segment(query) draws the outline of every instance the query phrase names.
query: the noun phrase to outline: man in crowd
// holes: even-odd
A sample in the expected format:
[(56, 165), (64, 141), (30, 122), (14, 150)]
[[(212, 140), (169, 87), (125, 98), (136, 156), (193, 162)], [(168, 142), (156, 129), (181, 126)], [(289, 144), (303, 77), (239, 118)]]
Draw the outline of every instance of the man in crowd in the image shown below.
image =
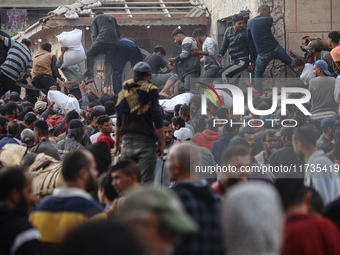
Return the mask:
[(125, 194), (129, 192), (128, 191), (139, 187), (141, 179), (140, 171), (137, 165), (133, 160), (128, 159), (124, 159), (119, 161), (115, 165), (111, 166), (109, 173), (111, 174), (112, 180), (112, 185), (118, 194), (120, 198), (115, 199), (112, 203), (111, 207), (106, 211), (110, 218), (115, 216), (119, 210), (122, 202), (125, 198)]
[(307, 64), (307, 63), (312, 64), (312, 61), (313, 57), (309, 55), (305, 47), (310, 43), (309, 36), (304, 36), (302, 39), (300, 47), (301, 51), (305, 52), (303, 57), (298, 55), (294, 52), (291, 49), (290, 51), (290, 55), (294, 58), (300, 59), (304, 61), (303, 62)]
[(91, 81), (94, 77), (94, 72), (95, 57), (101, 54), (105, 54), (104, 81), (104, 87), (103, 92), (106, 93), (108, 92), (108, 87), (110, 86), (110, 82), (113, 69), (112, 68), (112, 62), (118, 43), (118, 39), (120, 36), (120, 32), (119, 27), (115, 18), (111, 15), (105, 14), (101, 11), (97, 11), (96, 15), (91, 24), (91, 29), (92, 45), (90, 49), (87, 53), (87, 73), (88, 81)]
[[(119, 94), (116, 107), (117, 111), (117, 122), (115, 128), (115, 144), (114, 155), (118, 155), (121, 151), (121, 157), (134, 159), (137, 163), (141, 172), (141, 183), (154, 182), (154, 172), (157, 156), (161, 157), (163, 154), (165, 143), (164, 141), (163, 118), (158, 100), (158, 88), (148, 81), (151, 77), (151, 68), (146, 62), (139, 62), (134, 67), (134, 79), (127, 80), (123, 85), (123, 89)], [(122, 149), (121, 149), (119, 140), (122, 139)], [(160, 141), (156, 144), (156, 138)], [(158, 152), (156, 150), (155, 146), (157, 146)]]
[(269, 159), (273, 152), (277, 150), (279, 146), (279, 142), (277, 137), (276, 135), (276, 131), (271, 129), (266, 129), (268, 130), (265, 130), (262, 140), (262, 143), (264, 150), (255, 156), (255, 160), (265, 165), (268, 165), (269, 163)]
[(36, 88), (40, 89), (45, 93), (53, 86), (58, 86), (57, 79), (62, 80), (61, 75), (59, 74), (57, 66), (56, 67), (57, 57), (51, 54), (51, 49), (52, 47), (50, 43), (46, 42), (41, 45), (41, 50), (37, 53), (33, 59), (32, 83)]
[(217, 132), (218, 127), (216, 125), (214, 128), (214, 119), (208, 119), (206, 122), (206, 129), (201, 133), (196, 133), (193, 137), (193, 141), (196, 145), (207, 148), (211, 153), (212, 151), (214, 142), (220, 139), (220, 135)]
[(222, 44), (217, 60), (217, 62), (221, 62), (222, 57), (223, 57), (229, 48), (229, 54), (233, 63), (230, 64), (220, 70), (220, 74), (224, 82), (226, 82), (236, 74), (246, 69), (249, 72), (253, 72), (255, 64), (256, 56), (255, 46), (251, 37), (247, 37), (247, 31), (244, 27), (244, 17), (236, 14), (232, 19), (234, 25), (230, 27), (225, 31)]
[(97, 176), (96, 164), (93, 156), (90, 152), (83, 150), (78, 150), (68, 154), (63, 161), (62, 170), (62, 175), (65, 182), (65, 186), (61, 188), (56, 188), (51, 196), (41, 201), (30, 215), (30, 220), (40, 233), (42, 238), (41, 241), (45, 244), (45, 255), (54, 250), (56, 245), (62, 241), (62, 240), (69, 231), (80, 225), (89, 219), (100, 218), (106, 217), (102, 212), (102, 208), (97, 202), (93, 201), (89, 193), (95, 188), (95, 180)]
[(275, 167), (285, 166), (287, 167), (294, 166), (298, 169), (303, 163), (303, 161), (299, 159), (298, 158), (294, 151), (294, 149), (292, 143), (292, 137), (294, 129), (293, 127), (283, 127), (275, 134), (282, 140), (283, 144), (283, 147), (276, 150), (272, 153), (269, 159), (269, 165)]
[(293, 60), (292, 65), (296, 73), (297, 72), (300, 76), (300, 78), (303, 83), (306, 87), (307, 89), (309, 86), (309, 81), (314, 78), (315, 78), (313, 67), (313, 65), (308, 63), (305, 63), (302, 59), (298, 58), (297, 58)]
[(60, 160), (60, 156), (57, 148), (50, 142), (49, 137), (48, 126), (47, 122), (43, 121), (44, 120), (40, 120), (35, 123), (33, 130), (35, 135), (35, 140), (38, 144), (30, 149), (32, 150), (30, 151), (37, 153), (43, 153), (56, 159), (56, 160)]
[(200, 59), (198, 55), (194, 56), (191, 56), (191, 51), (198, 50), (196, 42), (194, 38), (186, 36), (182, 29), (176, 28), (171, 35), (173, 39), (175, 44), (177, 44), (181, 46), (182, 51), (180, 55), (174, 58), (170, 58), (169, 61), (177, 66), (181, 64), (183, 72), (182, 79), (183, 84), (184, 82), (184, 89), (188, 91), (190, 88), (190, 79), (199, 77), (201, 68), (200, 63)]
[(32, 130), (34, 125), (38, 119), (34, 113), (32, 112), (28, 112), (24, 117), (24, 126), (25, 124), (26, 128), (28, 128)]
[(171, 187), (179, 197), (183, 204), (185, 209), (194, 219), (198, 224), (200, 229), (199, 233), (192, 235), (182, 235), (177, 243), (174, 254), (224, 254), (224, 248), (222, 242), (222, 229), (219, 218), (221, 203), (221, 199), (212, 189), (205, 180), (198, 180), (194, 165), (198, 166), (201, 164), (199, 148), (192, 143), (185, 142), (175, 144), (170, 150), (166, 163), (169, 180), (176, 183)]
[(221, 167), (233, 168), (234, 167), (237, 171), (234, 173), (230, 171), (224, 172), (219, 173), (217, 181), (212, 184), (212, 188), (214, 189), (216, 193), (224, 197), (227, 190), (237, 183), (246, 182), (250, 179), (250, 174), (240, 172), (241, 167), (246, 167), (252, 165), (251, 160), (251, 156), (250, 152), (248, 148), (242, 145), (238, 145), (236, 146), (232, 146), (223, 152), (221, 159)]
[(154, 181), (156, 186), (160, 186), (169, 187), (169, 181), (167, 175), (165, 164), (168, 153), (170, 149), (176, 142), (174, 138), (174, 131), (171, 125), (167, 120), (163, 120), (163, 125), (165, 141), (165, 144), (163, 156), (159, 158), (157, 158), (157, 161), (155, 171), (155, 181)]
[(333, 143), (332, 143), (334, 136), (335, 132), (334, 134), (333, 125), (334, 125), (336, 121), (334, 118), (328, 117), (329, 118), (325, 118), (321, 121), (321, 125), (322, 133), (321, 135), (316, 142), (316, 145), (317, 149), (322, 150), (326, 153), (327, 153), (333, 150)]
[(0, 222), (1, 226), (0, 233), (0, 253), (5, 254), (22, 255), (20, 254), (35, 255), (43, 254), (40, 239), (40, 234), (28, 221), (28, 210), (35, 200), (32, 193), (32, 180), (29, 174), (20, 168), (3, 168), (0, 172)]
[(205, 72), (203, 76), (205, 78), (216, 78), (218, 77), (218, 73), (220, 69), (220, 65), (217, 61), (218, 53), (218, 46), (215, 40), (211, 38), (206, 36), (204, 32), (201, 28), (198, 28), (193, 31), (193, 37), (202, 47), (202, 51), (192, 51), (191, 54), (192, 56), (199, 55), (203, 55), (201, 62), (203, 62)]
[(269, 62), (274, 59), (278, 59), (288, 66), (294, 71), (291, 65), (292, 61), (291, 57), (287, 54), (285, 50), (277, 41), (274, 37), (272, 33), (271, 28), (273, 23), (273, 19), (270, 15), (271, 11), (269, 5), (261, 5), (258, 9), (258, 16), (248, 20), (247, 29), (248, 34), (248, 38), (252, 37), (258, 54), (256, 61), (255, 70), (255, 88), (262, 94), (262, 81), (261, 79)]
[(322, 47), (321, 43), (317, 40), (312, 40), (306, 47), (305, 45), (305, 50), (307, 50), (308, 54), (313, 57), (312, 60), (312, 64), (319, 60), (324, 60), (325, 57), (328, 52), (323, 50), (322, 51)]
[(110, 150), (114, 148), (114, 144), (115, 142), (111, 136), (112, 132), (112, 125), (113, 127), (110, 117), (107, 115), (103, 115), (99, 117), (97, 122), (99, 129), (101, 133), (98, 138), (97, 141), (100, 142), (100, 141), (105, 143), (108, 147)]
[(144, 59), (143, 58), (143, 57), (136, 40), (132, 38), (131, 38), (126, 37), (119, 40), (117, 49), (114, 55), (113, 62), (113, 73), (112, 77), (113, 87), (114, 94), (117, 95), (122, 89), (122, 73), (127, 62), (130, 61), (132, 67), (133, 66)]
[(301, 127), (296, 129), (295, 130), (293, 136), (293, 145), (295, 153), (307, 164), (306, 169), (302, 169), (305, 173), (305, 184), (314, 188), (318, 191), (324, 202), (327, 203), (331, 202), (339, 197), (340, 191), (340, 183), (339, 174), (334, 171), (334, 166), (333, 162), (328, 159), (323, 151), (316, 148), (316, 138), (315, 133), (311, 128), (307, 127)]
[[(21, 79), (18, 81), (23, 81), (27, 79), (30, 75), (32, 67), (32, 59), (30, 51), (32, 44), (30, 40), (26, 39), (22, 39), (21, 44), (13, 39), (5, 37), (0, 34), (0, 41), (3, 41), (5, 46), (7, 46), (9, 49), (5, 62), (0, 67), (1, 72), (0, 77), (0, 95), (2, 95), (9, 90), (16, 91), (20, 92), (20, 87), (15, 85), (19, 78)], [(25, 73), (23, 77), (21, 78), (22, 73)]]
[[(177, 240), (181, 241), (177, 236), (186, 234), (190, 236), (198, 231), (198, 226), (192, 218), (183, 208), (182, 204), (174, 193), (169, 190), (152, 187), (137, 188), (128, 194), (118, 213), (118, 219), (124, 222), (127, 227), (139, 238), (139, 240), (144, 246), (146, 254), (161, 255), (173, 255), (172, 251), (178, 246)], [(208, 239), (200, 243), (205, 243)], [(202, 250), (197, 251), (202, 252)]]
[[(174, 73), (171, 73), (171, 72), (173, 68), (164, 58), (166, 54), (166, 52), (163, 46), (159, 45), (155, 46), (152, 54), (147, 57), (146, 56), (145, 62), (149, 64), (151, 68), (152, 76), (151, 80), (149, 80), (159, 88), (159, 95), (168, 98), (169, 96), (169, 91), (170, 87), (176, 84), (177, 88), (177, 95), (178, 93), (178, 89), (179, 83), (177, 82), (178, 80), (178, 75)], [(168, 69), (165, 71), (159, 70), (164, 68)]]
[[(0, 40), (0, 66), (5, 62), (9, 48), (3, 43), (5, 42)], [(5, 32), (1, 30), (0, 31), (0, 35), (5, 37), (10, 38), (10, 36)]]
[(16, 120), (19, 112), (19, 108), (17, 103), (11, 101), (9, 102), (5, 105), (6, 117), (9, 121), (11, 121)]
[(18, 122), (14, 120), (15, 121), (10, 121), (7, 126), (7, 136), (0, 140), (0, 148), (1, 149), (7, 144), (12, 144), (23, 145), (23, 144), (20, 140), (20, 127)]
[(310, 118), (319, 122), (326, 117), (334, 117), (336, 113), (336, 103), (334, 99), (335, 78), (329, 77), (330, 73), (328, 70), (328, 66), (326, 62), (322, 60), (319, 60), (314, 63), (314, 67), (313, 67), (316, 78), (310, 80), (309, 85), (309, 90), (311, 93), (311, 111), (310, 109), (311, 114)]
[(296, 254), (311, 254), (317, 252), (319, 254), (325, 255), (338, 254), (340, 251), (340, 245), (338, 241), (340, 236), (337, 227), (330, 221), (322, 217), (315, 216), (310, 213), (312, 205), (312, 193), (305, 187), (302, 179), (281, 178), (276, 181), (275, 186), (279, 193), (286, 216), (284, 226), (284, 233), (281, 254), (283, 255)]
[(340, 38), (340, 33), (337, 31), (333, 31), (328, 34), (328, 47), (332, 49), (330, 53), (331, 56), (333, 61), (336, 65), (339, 71), (340, 68), (340, 48), (339, 44)]
[(99, 109), (95, 109), (91, 112), (89, 120), (91, 120), (91, 122), (87, 127), (86, 125), (85, 131), (89, 136), (94, 134), (98, 132), (99, 132), (98, 126), (97, 125), (97, 121), (100, 116), (105, 115), (105, 112)]

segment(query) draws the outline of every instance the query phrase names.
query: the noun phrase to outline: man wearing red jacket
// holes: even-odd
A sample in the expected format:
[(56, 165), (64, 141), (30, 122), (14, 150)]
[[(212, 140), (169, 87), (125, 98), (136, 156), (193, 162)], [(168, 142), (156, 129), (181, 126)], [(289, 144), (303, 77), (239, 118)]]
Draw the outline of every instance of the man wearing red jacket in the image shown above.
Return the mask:
[(214, 128), (214, 120), (212, 119), (208, 119), (206, 122), (206, 128), (202, 133), (198, 133), (194, 135), (193, 140), (193, 142), (197, 145), (201, 147), (204, 147), (210, 150), (211, 153), (212, 151), (212, 150), (214, 142), (220, 138), (220, 135), (216, 132), (218, 128), (216, 125)]

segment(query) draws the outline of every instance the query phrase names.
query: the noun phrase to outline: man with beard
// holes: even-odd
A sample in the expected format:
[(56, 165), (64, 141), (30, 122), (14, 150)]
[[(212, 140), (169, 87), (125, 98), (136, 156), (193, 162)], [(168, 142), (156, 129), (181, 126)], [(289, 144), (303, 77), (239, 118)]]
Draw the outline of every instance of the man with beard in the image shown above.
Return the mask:
[(32, 180), (28, 173), (19, 168), (9, 168), (5, 169), (2, 169), (0, 175), (0, 222), (1, 226), (0, 231), (0, 254), (6, 255), (9, 254), (18, 255), (22, 254), (33, 255), (37, 255), (42, 254), (39, 232), (28, 222), (28, 208), (34, 201), (32, 190)]
[(65, 183), (64, 187), (55, 189), (50, 197), (43, 200), (37, 206), (30, 216), (30, 220), (34, 226), (38, 229), (41, 235), (45, 250), (44, 254), (49, 254), (62, 240), (69, 231), (82, 224), (90, 219), (106, 217), (102, 210), (101, 205), (93, 200), (88, 192), (93, 191), (95, 186), (95, 179), (98, 173), (96, 169), (96, 165), (94, 157), (89, 151), (83, 150), (77, 150), (66, 155), (62, 167), (62, 173)]
[(174, 58), (170, 58), (168, 61), (177, 66), (181, 63), (182, 69), (183, 69), (182, 82), (184, 82), (184, 87), (186, 90), (190, 90), (190, 78), (198, 78), (200, 75), (201, 66), (200, 65), (200, 59), (198, 55), (192, 57), (190, 52), (198, 50), (197, 44), (194, 38), (186, 36), (182, 30), (177, 28), (173, 31), (172, 36), (174, 43), (180, 45), (182, 49), (182, 51), (180, 55)]
[[(247, 31), (244, 27), (244, 17), (236, 14), (232, 17), (233, 26), (229, 27), (225, 32), (222, 44), (217, 60), (217, 62), (221, 62), (222, 58), (229, 48), (229, 54), (231, 58), (232, 63), (221, 69), (219, 73), (223, 80), (225, 82), (236, 74), (246, 69), (249, 72), (253, 72), (255, 67), (256, 53), (254, 44), (251, 37), (247, 38)], [(248, 58), (250, 54), (250, 59)]]
[(163, 127), (165, 140), (165, 144), (163, 156), (161, 158), (157, 158), (157, 161), (155, 171), (155, 179), (154, 181), (156, 186), (160, 186), (169, 187), (170, 182), (169, 182), (165, 165), (165, 160), (166, 162), (167, 155), (172, 145), (176, 143), (176, 140), (174, 140), (174, 131), (171, 125), (167, 120), (163, 120)]
[(301, 170), (305, 172), (305, 178), (304, 178), (306, 186), (309, 186), (314, 188), (318, 191), (324, 202), (326, 204), (338, 198), (340, 194), (340, 184), (339, 173), (334, 171), (334, 163), (328, 159), (323, 151), (317, 149), (316, 144), (317, 136), (316, 138), (315, 133), (310, 127), (301, 127), (296, 129), (295, 130), (293, 136), (293, 147), (295, 152), (301, 160), (302, 159), (305, 163), (305, 169)]
[(321, 135), (316, 142), (316, 145), (317, 149), (322, 150), (326, 153), (327, 153), (333, 150), (333, 143), (332, 143), (334, 136), (335, 132), (334, 134), (333, 125), (334, 125), (336, 121), (334, 118), (329, 117), (322, 120), (321, 123), (322, 134)]
[(266, 165), (269, 163), (269, 159), (272, 153), (278, 148), (279, 144), (278, 138), (275, 136), (276, 132), (275, 130), (269, 129), (265, 131), (262, 139), (262, 143), (264, 150), (255, 156), (255, 160), (265, 165)]
[(313, 56), (309, 54), (305, 48), (310, 42), (309, 37), (310, 36), (304, 36), (302, 39), (300, 47), (301, 51), (305, 52), (304, 53), (304, 56), (300, 56), (293, 51), (291, 49), (289, 52), (290, 56), (297, 59), (301, 59), (304, 63), (309, 63), (310, 65), (313, 61)]

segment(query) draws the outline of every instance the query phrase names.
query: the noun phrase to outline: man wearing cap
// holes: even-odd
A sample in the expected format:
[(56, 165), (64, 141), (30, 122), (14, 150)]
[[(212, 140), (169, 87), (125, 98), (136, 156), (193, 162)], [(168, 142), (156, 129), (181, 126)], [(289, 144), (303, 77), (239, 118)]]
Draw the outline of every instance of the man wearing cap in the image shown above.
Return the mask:
[[(146, 254), (161, 255), (172, 255), (173, 248), (178, 247), (177, 240), (181, 242), (179, 237), (177, 236), (187, 234), (189, 236), (200, 231), (196, 223), (193, 219), (183, 208), (182, 204), (174, 193), (170, 190), (152, 187), (142, 187), (134, 190), (127, 194), (126, 198), (122, 204), (118, 213), (118, 220), (123, 221), (128, 228), (134, 233), (141, 243), (145, 245)], [(211, 238), (208, 238), (200, 243), (204, 243)], [(185, 253), (189, 255), (194, 253)], [(213, 254), (211, 253), (203, 253), (206, 254)]]
[(87, 72), (88, 82), (94, 78), (94, 71), (95, 57), (101, 54), (105, 54), (104, 81), (104, 88), (103, 92), (106, 93), (108, 92), (108, 87), (110, 86), (110, 82), (112, 73), (112, 60), (118, 44), (118, 39), (120, 36), (120, 32), (118, 24), (115, 18), (111, 15), (105, 14), (101, 11), (97, 11), (95, 17), (91, 24), (91, 31), (92, 45), (87, 54)]
[(47, 103), (43, 101), (38, 101), (36, 102), (34, 107), (37, 112), (37, 113), (41, 115), (47, 108)]
[[(149, 82), (152, 75), (150, 66), (144, 62), (139, 62), (134, 67), (134, 78), (124, 82), (122, 91), (119, 93), (116, 107), (117, 113), (117, 120), (115, 128), (116, 143), (115, 144), (114, 155), (118, 155), (121, 150), (121, 158), (130, 158), (136, 161), (141, 171), (141, 183), (154, 182), (154, 173), (157, 157), (162, 157), (165, 145), (163, 125), (163, 116), (158, 100), (159, 96), (157, 87)], [(122, 138), (122, 149), (119, 145)], [(156, 144), (157, 139), (158, 143)]]
[(24, 117), (24, 124), (26, 127), (27, 128), (33, 130), (33, 127), (36, 121), (38, 120), (36, 116), (33, 112), (28, 112)]
[(200, 63), (200, 59), (198, 55), (191, 56), (191, 51), (198, 50), (197, 44), (195, 39), (191, 37), (186, 36), (182, 29), (176, 28), (173, 32), (171, 36), (173, 39), (175, 44), (177, 44), (181, 46), (182, 51), (180, 55), (174, 58), (169, 58), (169, 62), (178, 66), (182, 64), (183, 75), (181, 80), (184, 84), (184, 89), (190, 90), (190, 78), (198, 78), (200, 75), (201, 67)]
[(197, 166), (201, 166), (201, 156), (198, 147), (192, 143), (185, 142), (175, 144), (170, 150), (166, 163), (169, 180), (175, 183), (172, 187), (182, 202), (186, 211), (194, 218), (198, 224), (200, 229), (199, 233), (191, 235), (181, 235), (173, 254), (221, 254), (225, 254), (222, 241), (222, 230), (220, 220), (221, 199), (210, 186), (205, 179), (198, 179), (199, 172), (195, 170)]
[(193, 138), (191, 130), (188, 128), (182, 127), (184, 128), (181, 128), (177, 130), (175, 130), (174, 135), (177, 139), (178, 142), (182, 142), (191, 141)]
[[(298, 169), (301, 166), (303, 166), (303, 161), (299, 159), (298, 158), (294, 151), (294, 149), (292, 143), (292, 138), (293, 132), (295, 128), (293, 127), (282, 127), (275, 135), (281, 139), (283, 143), (284, 144), (282, 148), (278, 149), (272, 153), (269, 159), (269, 165), (275, 167), (275, 166), (279, 167), (284, 166), (289, 167), (294, 166)], [(278, 175), (279, 173), (275, 173), (273, 174)]]
[(325, 204), (332, 202), (340, 196), (340, 183), (339, 172), (334, 172), (334, 163), (328, 159), (324, 152), (316, 148), (316, 142), (317, 138), (314, 131), (308, 127), (301, 127), (294, 130), (293, 139), (293, 144), (294, 150), (298, 157), (303, 160), (306, 164), (303, 169), (305, 173), (305, 178), (304, 176), (306, 186), (314, 187), (319, 193)]
[(329, 77), (330, 73), (328, 70), (328, 66), (326, 62), (322, 60), (319, 60), (314, 63), (314, 67), (313, 67), (316, 78), (310, 80), (309, 85), (309, 90), (311, 94), (311, 111), (310, 109), (311, 114), (310, 118), (320, 123), (323, 118), (328, 117), (334, 117), (336, 113), (337, 108), (336, 103), (334, 99), (335, 83), (335, 78)]
[(323, 50), (322, 51), (322, 46), (320, 42), (317, 40), (312, 40), (308, 45), (303, 48), (306, 50), (307, 50), (308, 54), (312, 56), (313, 56), (313, 60), (312, 64), (313, 64), (318, 60), (324, 60), (324, 58), (328, 52)]
[(322, 120), (321, 123), (322, 134), (321, 135), (316, 142), (316, 145), (317, 149), (322, 150), (326, 153), (327, 153), (333, 150), (333, 145), (332, 141), (334, 137), (333, 126), (336, 121), (334, 118), (329, 117)]

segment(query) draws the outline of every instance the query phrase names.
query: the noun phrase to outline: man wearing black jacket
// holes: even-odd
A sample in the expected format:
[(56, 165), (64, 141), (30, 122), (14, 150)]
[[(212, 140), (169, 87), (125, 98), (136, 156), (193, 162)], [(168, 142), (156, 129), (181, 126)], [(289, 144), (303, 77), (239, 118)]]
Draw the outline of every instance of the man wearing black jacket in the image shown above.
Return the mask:
[[(218, 56), (217, 61), (220, 62), (225, 53), (229, 48), (229, 53), (232, 61), (230, 65), (228, 65), (220, 70), (219, 74), (225, 82), (236, 74), (246, 69), (249, 72), (253, 72), (254, 70), (256, 55), (255, 47), (252, 39), (247, 37), (246, 28), (244, 28), (244, 20), (243, 16), (239, 15), (234, 15), (232, 21), (233, 19), (233, 26), (226, 29), (223, 40), (221, 49)], [(250, 54), (250, 60), (248, 59)]]
[(110, 81), (112, 73), (112, 59), (114, 58), (114, 54), (117, 48), (118, 43), (118, 39), (120, 36), (120, 32), (119, 27), (115, 18), (111, 15), (107, 15), (100, 11), (98, 11), (94, 19), (91, 24), (91, 35), (93, 44), (90, 49), (87, 53), (87, 73), (88, 81), (94, 78), (94, 74), (93, 69), (94, 69), (95, 57), (101, 54), (105, 54), (104, 69), (104, 78), (105, 76), (104, 84), (104, 88), (103, 92), (106, 93), (108, 92), (108, 88), (110, 85)]
[(0, 254), (5, 255), (13, 254), (14, 255), (38, 255), (42, 254), (39, 232), (28, 222), (28, 206), (34, 201), (32, 193), (32, 182), (31, 177), (20, 168), (8, 168), (2, 170), (0, 174), (0, 226), (1, 224), (0, 233)]

